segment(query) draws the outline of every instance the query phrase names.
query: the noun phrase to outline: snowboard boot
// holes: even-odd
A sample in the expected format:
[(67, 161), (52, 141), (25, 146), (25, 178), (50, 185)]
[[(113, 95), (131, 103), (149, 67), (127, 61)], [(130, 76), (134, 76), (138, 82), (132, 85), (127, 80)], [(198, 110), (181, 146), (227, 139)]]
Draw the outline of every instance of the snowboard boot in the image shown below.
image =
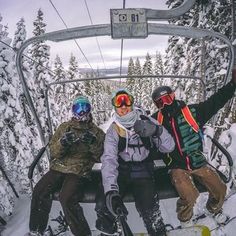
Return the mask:
[(216, 224), (223, 224), (223, 225), (227, 223), (227, 222), (230, 218), (230, 217), (221, 211), (220, 212), (213, 214), (213, 216), (214, 220), (218, 223)]
[(223, 225), (227, 223), (230, 218), (227, 214), (223, 213), (223, 212), (222, 208), (218, 213), (212, 213), (210, 212), (206, 209), (204, 209), (207, 216), (209, 216), (214, 219), (216, 223), (220, 225), (222, 224)]
[(44, 236), (40, 233), (35, 231), (32, 231), (27, 233), (23, 236)]
[(113, 234), (117, 233), (117, 225), (115, 220), (113, 216), (109, 215), (108, 215), (105, 213), (98, 213), (97, 215), (96, 226), (97, 230), (99, 230), (102, 234), (100, 235), (115, 235)]
[(190, 227), (194, 225), (193, 222), (193, 220), (191, 219), (189, 220), (184, 222), (180, 221), (180, 224), (181, 228), (185, 228)]

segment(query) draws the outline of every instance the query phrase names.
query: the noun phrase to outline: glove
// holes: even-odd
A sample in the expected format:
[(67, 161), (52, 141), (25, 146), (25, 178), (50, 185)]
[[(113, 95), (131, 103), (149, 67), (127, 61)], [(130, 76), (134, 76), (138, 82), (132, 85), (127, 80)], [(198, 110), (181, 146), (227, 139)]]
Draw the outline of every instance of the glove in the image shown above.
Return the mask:
[(152, 137), (159, 136), (161, 134), (162, 130), (161, 126), (159, 126), (154, 123), (147, 117), (143, 115), (140, 116), (141, 120), (137, 120), (134, 125), (134, 131), (141, 137)]
[(60, 142), (62, 146), (71, 146), (76, 140), (76, 136), (74, 132), (70, 131), (70, 132), (63, 133), (65, 134), (61, 137)]
[(87, 131), (83, 136), (81, 139), (82, 142), (89, 144), (93, 144), (96, 140), (97, 139), (95, 135), (91, 132)]
[(128, 214), (127, 208), (125, 206), (121, 197), (117, 191), (116, 191), (113, 190), (106, 193), (106, 205), (107, 209), (111, 212), (111, 214), (115, 216), (115, 217), (118, 216), (122, 215), (127, 216)]

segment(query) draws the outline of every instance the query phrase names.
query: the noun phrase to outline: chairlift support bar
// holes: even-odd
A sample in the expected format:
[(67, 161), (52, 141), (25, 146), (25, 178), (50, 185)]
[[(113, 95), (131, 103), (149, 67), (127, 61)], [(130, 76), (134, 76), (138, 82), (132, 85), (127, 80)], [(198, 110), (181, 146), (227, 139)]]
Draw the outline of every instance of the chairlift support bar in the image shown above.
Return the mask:
[[(57, 42), (69, 40), (74, 39), (91, 37), (104, 36), (111, 36), (111, 24), (104, 24), (102, 25), (97, 25), (78, 27), (43, 34), (39, 36), (30, 38), (24, 42), (17, 52), (16, 61), (17, 70), (22, 84), (24, 93), (34, 118), (39, 131), (40, 137), (44, 146), (45, 144), (45, 137), (42, 129), (41, 124), (28, 89), (26, 81), (24, 77), (22, 66), (22, 60), (23, 52), (27, 46), (33, 43), (47, 40)], [(233, 66), (234, 50), (233, 46), (228, 38), (222, 34), (212, 31), (204, 29), (199, 29), (191, 27), (178, 26), (174, 25), (151, 23), (147, 23), (147, 27), (148, 35), (171, 35), (184, 37), (197, 38), (211, 37), (220, 39), (224, 42), (229, 46), (230, 54), (230, 64), (227, 70), (226, 78), (225, 83), (229, 80), (229, 74)], [(169, 10), (157, 10), (145, 9), (147, 15), (147, 19), (155, 20), (160, 20), (172, 18), (180, 16), (190, 9), (194, 4), (196, 0), (186, 0), (183, 4), (175, 9)]]
[(146, 11), (146, 16), (148, 20), (156, 20), (160, 21), (163, 20), (167, 20), (182, 16), (182, 15), (190, 10), (194, 5), (196, 1), (197, 0), (186, 0), (178, 7), (173, 9), (165, 10), (161, 10), (145, 9)]
[(127, 78), (131, 79), (150, 78), (164, 78), (177, 79), (175, 78), (184, 79), (194, 79), (199, 80), (203, 88), (204, 95), (203, 96), (205, 100), (206, 96), (206, 91), (205, 87), (206, 87), (204, 82), (200, 77), (192, 76), (171, 75), (140, 75), (130, 76), (124, 75), (122, 76), (109, 76), (97, 77), (81, 79), (77, 79), (60, 81), (53, 82), (48, 84), (46, 89), (45, 96), (46, 104), (47, 108), (48, 126), (49, 124), (50, 135), (53, 133), (52, 128), (51, 115), (49, 101), (48, 96), (48, 92), (51, 86), (59, 84), (65, 84), (69, 83), (86, 81), (95, 80), (107, 80)]

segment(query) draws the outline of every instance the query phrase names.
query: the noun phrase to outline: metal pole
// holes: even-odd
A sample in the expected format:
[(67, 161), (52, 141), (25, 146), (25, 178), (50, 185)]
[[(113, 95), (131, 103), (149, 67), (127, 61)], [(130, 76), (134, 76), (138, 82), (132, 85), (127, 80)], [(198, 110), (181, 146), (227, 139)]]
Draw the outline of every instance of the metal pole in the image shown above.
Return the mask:
[[(236, 25), (236, 17), (235, 19), (236, 15), (235, 17), (236, 13), (235, 8), (236, 4), (236, 0), (231, 0), (231, 6), (232, 22), (232, 43), (236, 38), (236, 31), (235, 33)], [(236, 50), (236, 46), (234, 44), (234, 56), (233, 60), (234, 58), (234, 63), (233, 63), (235, 66), (236, 62), (235, 56)]]

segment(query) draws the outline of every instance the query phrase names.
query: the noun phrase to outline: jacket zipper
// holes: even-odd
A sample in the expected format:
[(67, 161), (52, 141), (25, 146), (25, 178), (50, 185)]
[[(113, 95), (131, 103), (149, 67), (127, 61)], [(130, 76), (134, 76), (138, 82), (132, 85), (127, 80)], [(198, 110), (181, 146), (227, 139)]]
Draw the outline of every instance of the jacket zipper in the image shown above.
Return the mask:
[[(177, 133), (175, 125), (174, 119), (172, 116), (171, 121), (171, 125), (173, 129), (175, 137), (177, 144), (178, 149), (182, 157), (184, 157), (180, 144), (179, 138)], [(191, 170), (190, 165), (190, 161), (188, 156), (186, 156), (186, 165), (188, 170)]]

